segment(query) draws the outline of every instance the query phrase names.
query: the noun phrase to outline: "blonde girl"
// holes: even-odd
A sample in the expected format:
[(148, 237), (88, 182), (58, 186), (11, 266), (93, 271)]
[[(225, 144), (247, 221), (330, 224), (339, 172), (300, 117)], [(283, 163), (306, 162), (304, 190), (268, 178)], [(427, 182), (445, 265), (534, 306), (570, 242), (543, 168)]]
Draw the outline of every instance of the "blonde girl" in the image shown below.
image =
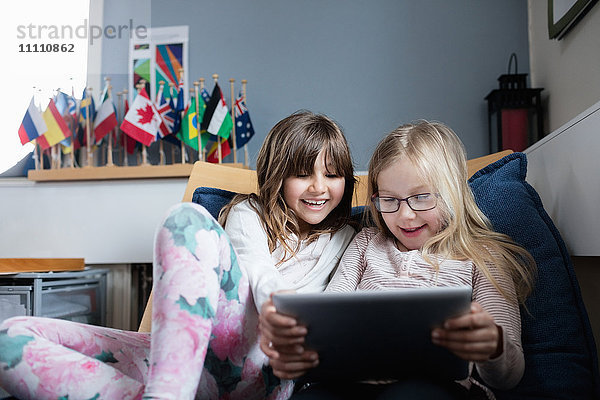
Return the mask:
[(257, 159), (258, 193), (247, 196), (238, 196), (220, 217), (224, 230), (201, 205), (185, 202), (170, 209), (157, 231), (155, 239), (152, 334), (122, 331), (53, 319), (25, 317), (8, 319), (0, 326), (0, 349), (7, 349), (0, 358), (0, 386), (21, 399), (218, 399), (285, 399), (291, 395), (292, 381), (282, 381), (274, 376), (258, 346), (258, 308), (274, 290), (322, 291), (355, 232), (347, 223), (350, 214), (354, 177), (348, 145), (340, 128), (329, 118), (309, 112), (298, 112), (280, 121), (268, 134)]
[[(394, 288), (469, 285), (473, 287), (473, 300), (470, 313), (446, 321), (443, 328), (432, 330), (432, 342), (447, 348), (460, 357), (472, 362), (471, 367), (478, 372), (460, 384), (467, 389), (476, 386), (493, 399), (493, 388), (506, 389), (516, 386), (525, 370), (521, 342), (519, 305), (531, 291), (535, 266), (531, 256), (507, 236), (494, 232), (489, 221), (477, 206), (469, 186), (465, 150), (459, 138), (451, 129), (440, 123), (423, 121), (399, 127), (384, 138), (376, 148), (369, 166), (368, 190), (371, 203), (369, 209), (377, 228), (364, 228), (349, 246), (327, 291), (378, 290)], [(297, 361), (293, 363), (283, 356), (267, 351), (274, 359), (272, 364), (277, 376), (296, 377), (309, 365)], [(459, 398), (466, 394), (452, 383), (443, 384), (449, 398)], [(397, 394), (404, 394), (401, 376), (397, 384), (382, 386), (379, 390), (398, 390)], [(327, 388), (337, 393), (342, 388)], [(419, 383), (424, 389), (429, 384)]]

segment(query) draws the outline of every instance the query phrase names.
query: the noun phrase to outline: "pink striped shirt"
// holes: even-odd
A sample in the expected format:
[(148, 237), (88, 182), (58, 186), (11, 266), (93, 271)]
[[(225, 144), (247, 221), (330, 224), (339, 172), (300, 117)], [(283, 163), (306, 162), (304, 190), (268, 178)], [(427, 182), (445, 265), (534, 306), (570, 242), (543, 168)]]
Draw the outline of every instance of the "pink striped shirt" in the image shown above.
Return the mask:
[[(375, 228), (364, 228), (351, 242), (341, 260), (338, 268), (326, 290), (333, 291), (373, 290), (441, 286), (471, 285), (473, 291), (472, 299), (477, 302), (492, 315), (496, 324), (502, 327), (504, 351), (500, 356), (492, 360), (475, 363), (475, 367), (483, 381), (492, 388), (507, 389), (516, 385), (521, 379), (524, 368), (524, 361), (521, 343), (521, 325), (518, 303), (507, 301), (485, 276), (475, 267), (472, 261), (446, 260), (438, 258), (439, 268), (437, 272), (432, 265), (425, 261), (419, 250), (401, 251), (396, 247), (393, 239), (389, 238)], [(489, 270), (506, 293), (515, 293), (512, 281), (501, 276), (494, 265), (490, 265)], [(490, 398), (494, 398), (492, 393), (486, 390)], [(471, 379), (470, 383), (481, 384)]]

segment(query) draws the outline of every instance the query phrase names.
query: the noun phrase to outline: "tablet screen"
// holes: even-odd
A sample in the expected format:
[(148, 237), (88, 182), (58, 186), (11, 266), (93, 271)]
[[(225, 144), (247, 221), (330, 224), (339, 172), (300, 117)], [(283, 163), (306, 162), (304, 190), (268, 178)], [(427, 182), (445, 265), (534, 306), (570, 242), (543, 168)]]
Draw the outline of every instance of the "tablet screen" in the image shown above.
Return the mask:
[(319, 352), (320, 365), (309, 372), (304, 379), (313, 381), (328, 380), (400, 379), (408, 375), (427, 375), (442, 379), (462, 379), (468, 376), (468, 363), (445, 349), (431, 343), (431, 329), (442, 324), (447, 318), (468, 312), (471, 301), (471, 288), (467, 286), (452, 287), (416, 288), (383, 291), (327, 292), (306, 294), (290, 293), (274, 294), (273, 300), (278, 312), (293, 316), (308, 329), (305, 346)]

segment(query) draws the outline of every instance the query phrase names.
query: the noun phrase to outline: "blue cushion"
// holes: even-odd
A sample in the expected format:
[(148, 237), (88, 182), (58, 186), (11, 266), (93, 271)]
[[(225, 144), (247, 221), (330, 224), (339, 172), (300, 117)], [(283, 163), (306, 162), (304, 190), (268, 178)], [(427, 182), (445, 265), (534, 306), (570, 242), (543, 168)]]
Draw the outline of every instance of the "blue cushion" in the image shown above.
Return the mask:
[(499, 399), (530, 399), (547, 398), (575, 400), (580, 399), (600, 398), (600, 386), (596, 348), (589, 321), (572, 264), (565, 245), (557, 229), (544, 209), (539, 195), (525, 180), (527, 165), (526, 156), (522, 153), (513, 153), (477, 172), (469, 181), (478, 205), (491, 221), (495, 230), (508, 235), (528, 250), (537, 262), (538, 276), (534, 291), (526, 302), (529, 313), (522, 308), (522, 337), (526, 366), (524, 377), (517, 387), (509, 391), (496, 393)]
[(199, 187), (195, 189), (192, 198), (192, 202), (199, 204), (206, 208), (215, 219), (218, 219), (218, 215), (221, 209), (231, 201), (236, 194), (235, 192), (209, 187)]
[[(222, 207), (223, 207), (229, 203), (237, 193), (221, 189), (209, 187), (199, 187), (195, 189), (192, 198), (192, 202), (199, 204), (206, 208), (215, 219), (218, 219), (218, 215)], [(354, 222), (361, 224), (363, 221), (362, 219), (366, 208), (363, 206), (352, 207), (351, 218)]]

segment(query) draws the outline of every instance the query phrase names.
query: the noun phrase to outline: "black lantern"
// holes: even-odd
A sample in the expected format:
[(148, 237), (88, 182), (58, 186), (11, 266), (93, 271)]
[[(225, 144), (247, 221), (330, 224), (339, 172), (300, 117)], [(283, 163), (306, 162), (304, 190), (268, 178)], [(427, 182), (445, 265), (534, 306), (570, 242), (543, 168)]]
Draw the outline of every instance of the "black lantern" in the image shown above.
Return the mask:
[[(488, 102), (489, 146), (490, 153), (508, 149), (520, 152), (543, 137), (543, 113), (541, 105), (541, 94), (542, 88), (527, 88), (526, 80), (527, 74), (518, 74), (516, 53), (512, 53), (509, 60), (508, 74), (501, 75), (498, 79), (500, 88), (491, 91), (485, 98)], [(515, 73), (510, 75), (511, 65), (514, 58)]]

